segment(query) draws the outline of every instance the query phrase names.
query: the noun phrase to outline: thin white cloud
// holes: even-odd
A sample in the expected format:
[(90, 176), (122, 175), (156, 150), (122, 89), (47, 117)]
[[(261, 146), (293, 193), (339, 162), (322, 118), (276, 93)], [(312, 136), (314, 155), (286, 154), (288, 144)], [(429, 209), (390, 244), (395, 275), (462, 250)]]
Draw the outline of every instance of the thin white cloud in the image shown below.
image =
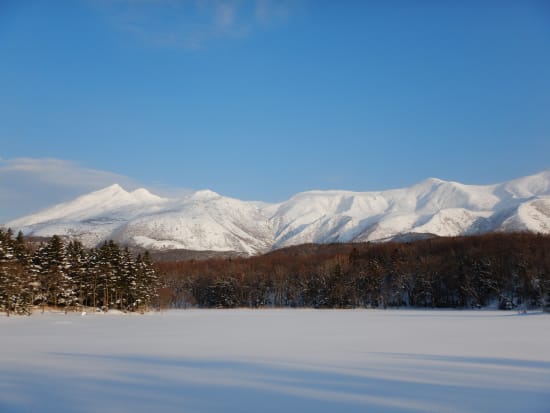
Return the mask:
[(0, 159), (0, 216), (0, 223), (21, 216), (37, 211), (55, 204), (69, 200), (77, 196), (117, 183), (129, 190), (139, 187), (136, 181), (126, 176), (100, 170), (84, 167), (74, 162), (50, 158), (37, 159), (29, 158)]
[(276, 26), (287, 22), (292, 13), (301, 7), (304, 0), (140, 0), (104, 0), (87, 2), (117, 31), (136, 37), (146, 45), (156, 47), (169, 47), (191, 49), (200, 49), (210, 42), (223, 38), (242, 38), (259, 29)]
[(143, 187), (160, 196), (178, 198), (188, 195), (194, 191), (192, 189), (172, 186), (161, 183), (155, 183), (144, 185), (127, 176), (106, 171), (86, 167), (72, 161), (53, 158), (24, 158), (4, 159), (0, 158), (0, 224), (16, 218), (36, 212), (59, 203), (71, 200), (78, 196), (103, 188), (116, 183), (128, 191)]
[(236, 8), (236, 4), (227, 2), (228, 3), (221, 3), (216, 6), (216, 26), (221, 29), (226, 28), (230, 28), (234, 25), (235, 21)]

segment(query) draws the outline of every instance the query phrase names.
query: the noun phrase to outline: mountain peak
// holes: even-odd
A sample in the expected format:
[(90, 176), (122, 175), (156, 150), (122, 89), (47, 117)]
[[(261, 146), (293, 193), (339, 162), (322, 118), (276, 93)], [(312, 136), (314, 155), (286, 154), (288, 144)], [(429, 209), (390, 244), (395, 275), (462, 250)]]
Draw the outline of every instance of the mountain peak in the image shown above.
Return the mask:
[(413, 188), (433, 188), (449, 182), (447, 181), (433, 177), (429, 177), (413, 185)]
[(536, 195), (550, 195), (550, 169), (536, 174), (516, 179), (500, 184), (503, 189), (511, 194), (515, 197), (526, 198)]
[(213, 191), (208, 189), (203, 189), (205, 190), (200, 190), (195, 192), (191, 195), (191, 199), (196, 200), (207, 200), (219, 198), (221, 197), (221, 195)]
[(146, 189), (144, 188), (138, 188), (130, 193), (134, 199), (138, 201), (149, 202), (149, 201), (154, 202), (160, 201), (164, 199), (152, 193)]
[(447, 181), (434, 177), (430, 177), (421, 182), (436, 184), (440, 184), (448, 182)]
[(242, 201), (225, 197), (211, 190), (201, 190), (179, 199), (160, 198), (142, 187), (129, 193), (117, 184), (82, 196), (72, 201), (57, 205), (42, 212), (6, 223), (16, 231), (21, 229), (25, 235), (50, 236), (54, 234), (78, 237), (90, 247), (108, 239), (149, 248), (174, 248), (193, 250), (232, 251), (248, 254), (258, 253), (274, 248), (304, 243), (355, 242), (389, 240), (401, 234), (431, 233), (440, 236), (448, 236), (507, 230), (528, 230), (550, 234), (550, 172), (545, 172), (496, 185), (467, 185), (435, 178), (429, 178), (407, 188), (373, 192), (331, 191), (310, 191), (297, 194), (286, 201), (275, 204)]
[(117, 183), (115, 183), (111, 185), (102, 189), (97, 190), (88, 195), (96, 194), (99, 195), (110, 195), (123, 194), (127, 194), (129, 193)]

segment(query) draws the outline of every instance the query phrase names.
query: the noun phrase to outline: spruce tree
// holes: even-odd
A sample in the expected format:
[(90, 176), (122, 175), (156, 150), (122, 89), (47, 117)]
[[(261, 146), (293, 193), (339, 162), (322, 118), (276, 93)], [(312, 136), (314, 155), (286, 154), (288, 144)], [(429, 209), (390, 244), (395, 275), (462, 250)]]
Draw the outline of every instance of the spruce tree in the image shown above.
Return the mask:
[(15, 275), (15, 269), (16, 261), (11, 242), (11, 232), (6, 232), (0, 229), (0, 303), (9, 317), (13, 309), (13, 301), (18, 289), (18, 284)]
[(31, 279), (29, 275), (30, 263), (27, 249), (24, 240), (23, 236), (20, 232), (14, 241), (11, 229), (4, 231), (0, 229), (0, 304), (4, 309), (8, 316), (14, 312), (21, 314), (30, 314), (32, 307), (32, 288)]
[(73, 293), (71, 300), (74, 305), (78, 304), (78, 306), (82, 309), (89, 288), (88, 275), (86, 269), (87, 254), (81, 242), (77, 240), (72, 240), (67, 246), (68, 277), (70, 278), (73, 286), (74, 286)]
[(71, 305), (76, 295), (73, 281), (68, 275), (69, 264), (67, 259), (66, 248), (63, 242), (59, 236), (54, 235), (49, 242), (38, 250), (35, 261), (39, 267), (39, 280), (41, 285), (42, 303), (43, 312), (46, 305), (50, 304), (57, 308), (60, 305), (67, 307)]

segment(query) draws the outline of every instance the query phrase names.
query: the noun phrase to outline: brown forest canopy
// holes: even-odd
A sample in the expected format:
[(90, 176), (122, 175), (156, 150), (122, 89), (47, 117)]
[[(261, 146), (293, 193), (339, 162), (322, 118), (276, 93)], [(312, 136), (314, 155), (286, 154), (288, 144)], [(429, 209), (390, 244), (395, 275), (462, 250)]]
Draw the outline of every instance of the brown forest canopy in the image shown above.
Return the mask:
[(282, 249), (260, 256), (247, 258), (210, 259), (201, 261), (159, 262), (154, 265), (167, 285), (163, 292), (163, 302), (170, 307), (198, 306), (203, 307), (247, 307), (280, 306), (326, 308), (387, 307), (413, 306), (418, 307), (455, 307), (464, 308), (493, 305), (503, 308), (546, 306), (550, 289), (550, 236), (529, 233), (496, 233), (487, 235), (429, 239), (405, 243), (374, 243), (317, 245), (310, 244)]

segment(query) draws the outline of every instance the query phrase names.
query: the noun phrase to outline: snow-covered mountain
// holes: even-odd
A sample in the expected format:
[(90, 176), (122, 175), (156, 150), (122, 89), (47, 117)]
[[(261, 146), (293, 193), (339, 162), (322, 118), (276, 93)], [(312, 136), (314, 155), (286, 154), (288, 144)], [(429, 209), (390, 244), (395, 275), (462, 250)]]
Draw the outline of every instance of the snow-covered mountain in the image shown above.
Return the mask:
[(129, 193), (116, 184), (32, 215), (13, 220), (5, 225), (28, 235), (49, 236), (55, 234), (78, 238), (91, 247), (107, 239), (151, 249), (175, 249), (225, 251), (254, 254), (281, 247), (311, 242), (319, 243), (386, 240), (405, 235), (410, 236), (429, 234), (448, 236), (496, 231), (527, 231), (550, 233), (550, 169), (538, 174), (499, 184), (482, 186), (468, 185), (431, 178), (407, 188), (376, 192), (328, 191), (310, 191), (297, 194), (288, 200), (277, 204), (250, 202), (229, 198), (207, 190), (199, 191), (180, 199), (161, 198), (142, 188)]

